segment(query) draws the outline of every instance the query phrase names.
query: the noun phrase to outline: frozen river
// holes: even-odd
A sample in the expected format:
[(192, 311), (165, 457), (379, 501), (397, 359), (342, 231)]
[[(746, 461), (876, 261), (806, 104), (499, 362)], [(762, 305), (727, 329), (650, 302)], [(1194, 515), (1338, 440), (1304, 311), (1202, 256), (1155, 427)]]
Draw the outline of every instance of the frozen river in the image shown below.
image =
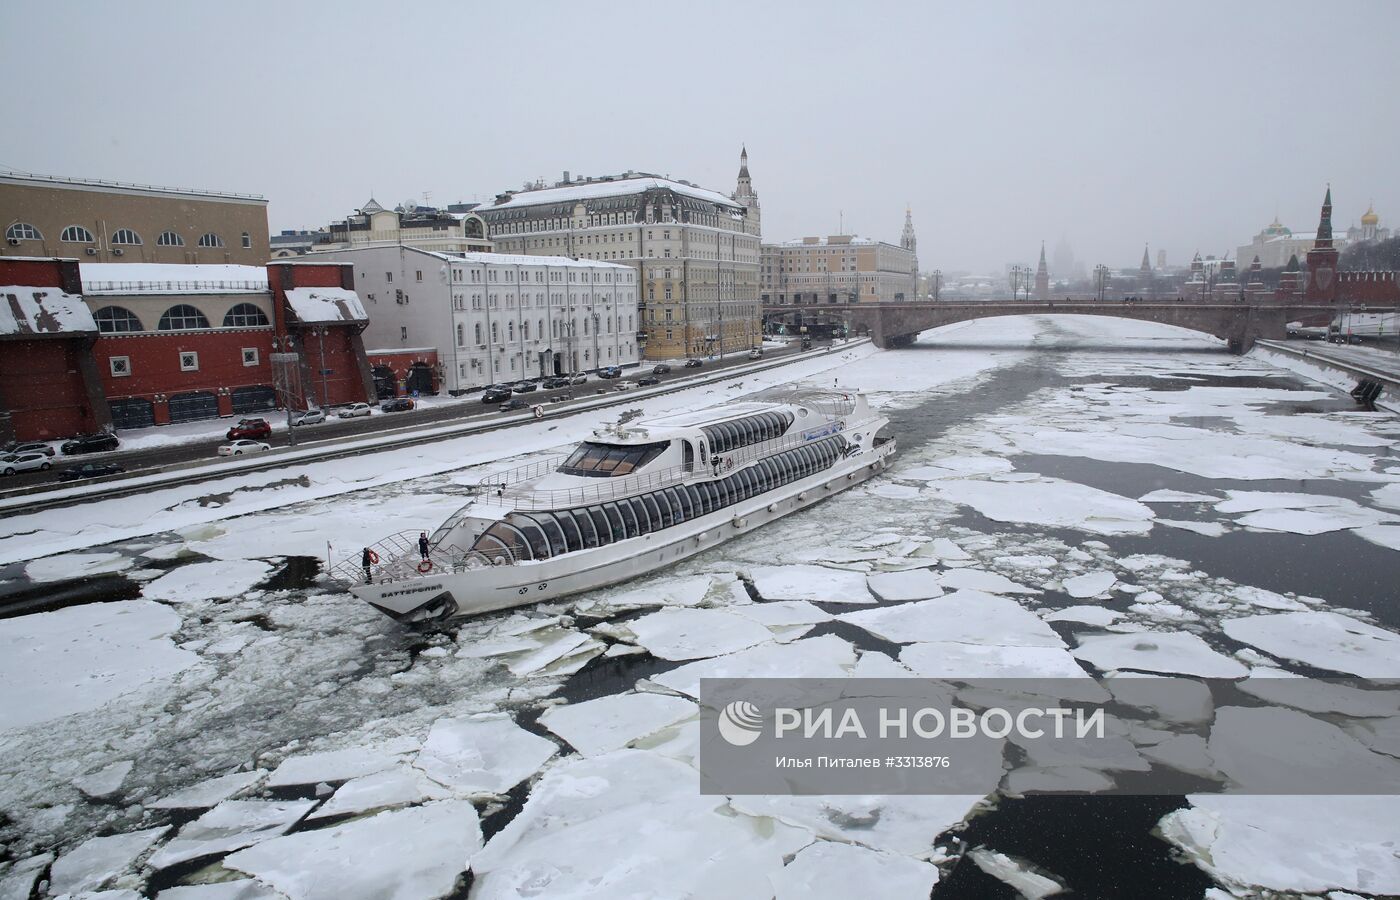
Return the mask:
[[(728, 384), (637, 402), (646, 415), (720, 402), (790, 379), (864, 390), (893, 420), (901, 449), (888, 475), (642, 581), (429, 634), (405, 630), (320, 578), (327, 550), (338, 559), (388, 533), (432, 528), (462, 502), (462, 485), (584, 437), (597, 422), (580, 416), (400, 451), (223, 480), (0, 521), (0, 691), (0, 899), (106, 891), (121, 898), (572, 897), (995, 897), (1044, 896), (1063, 887), (1088, 897), (1194, 897), (1400, 894), (1400, 803), (1394, 796), (1282, 797), (1029, 795), (861, 797), (700, 796), (696, 771), (698, 679), (711, 675), (848, 677), (1140, 672), (1237, 678), (1298, 675), (1400, 679), (1400, 422), (1387, 413), (1361, 413), (1340, 393), (1180, 330), (1118, 320), (1047, 317), (964, 323), (898, 352), (864, 347)], [(1063, 790), (1100, 790), (1127, 771), (1168, 765), (1209, 782), (1235, 777), (1200, 747), (1135, 731), (1132, 764), (1041, 771)], [(1389, 708), (1347, 738), (1380, 767), (1400, 767), (1400, 711)], [(1032, 658), (1006, 636), (1026, 619), (1050, 637)], [(974, 612), (940, 626), (940, 605)]]

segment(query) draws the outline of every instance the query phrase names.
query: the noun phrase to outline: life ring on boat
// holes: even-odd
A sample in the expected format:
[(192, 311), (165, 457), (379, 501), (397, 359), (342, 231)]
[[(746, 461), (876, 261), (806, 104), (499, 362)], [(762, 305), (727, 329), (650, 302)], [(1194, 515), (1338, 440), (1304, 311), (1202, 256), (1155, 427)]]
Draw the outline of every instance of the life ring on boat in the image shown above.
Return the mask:
[(432, 562), (428, 559), (424, 559), (417, 565), (417, 570), (420, 574), (428, 572), (432, 570), (433, 566)]
[(380, 558), (378, 554), (373, 550), (368, 550), (368, 557), (372, 565), (373, 564), (377, 564), (380, 562)]

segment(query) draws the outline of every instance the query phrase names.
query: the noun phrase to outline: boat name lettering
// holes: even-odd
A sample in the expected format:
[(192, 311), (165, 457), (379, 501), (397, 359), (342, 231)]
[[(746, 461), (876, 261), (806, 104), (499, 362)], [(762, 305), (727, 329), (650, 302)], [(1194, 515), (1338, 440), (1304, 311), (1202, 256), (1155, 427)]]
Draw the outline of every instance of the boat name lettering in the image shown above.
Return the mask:
[(387, 598), (397, 596), (413, 594), (433, 590), (442, 590), (442, 584), (435, 584), (426, 586), (398, 590), (382, 593), (381, 598)]
[(827, 426), (802, 433), (805, 440), (814, 440), (841, 432), (844, 428), (844, 422), (837, 421), (829, 424)]

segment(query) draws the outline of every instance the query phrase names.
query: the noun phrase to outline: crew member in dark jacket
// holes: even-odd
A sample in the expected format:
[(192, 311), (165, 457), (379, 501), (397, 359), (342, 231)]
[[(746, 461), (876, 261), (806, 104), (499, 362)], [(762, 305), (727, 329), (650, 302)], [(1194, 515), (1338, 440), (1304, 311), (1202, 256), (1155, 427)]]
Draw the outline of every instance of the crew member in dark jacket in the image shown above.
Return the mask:
[(364, 547), (362, 554), (362, 566), (364, 571), (365, 583), (368, 584), (372, 582), (371, 571), (372, 559), (370, 547)]
[(418, 541), (418, 545), (420, 552), (421, 558), (425, 561), (429, 559), (429, 540), (426, 532), (421, 532)]

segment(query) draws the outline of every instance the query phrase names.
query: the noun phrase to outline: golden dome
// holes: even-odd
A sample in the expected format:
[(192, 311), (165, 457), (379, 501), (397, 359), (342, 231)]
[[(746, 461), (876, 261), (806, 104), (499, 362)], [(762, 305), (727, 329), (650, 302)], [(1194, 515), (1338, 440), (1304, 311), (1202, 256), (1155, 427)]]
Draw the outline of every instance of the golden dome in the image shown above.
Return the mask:
[(1379, 221), (1379, 217), (1374, 211), (1373, 204), (1368, 205), (1368, 211), (1361, 218), (1362, 225), (1377, 225)]

